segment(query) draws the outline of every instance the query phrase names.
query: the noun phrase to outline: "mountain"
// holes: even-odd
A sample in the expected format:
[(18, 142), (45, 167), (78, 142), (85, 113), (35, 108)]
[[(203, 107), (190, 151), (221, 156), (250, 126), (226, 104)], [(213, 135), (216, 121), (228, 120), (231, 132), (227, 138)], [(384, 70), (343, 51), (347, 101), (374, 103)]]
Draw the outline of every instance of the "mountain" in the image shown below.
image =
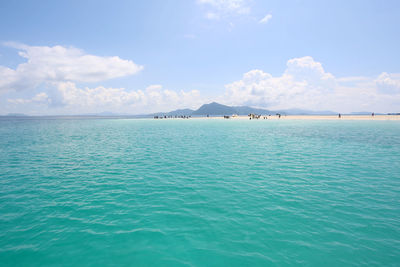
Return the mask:
[(148, 116), (186, 116), (193, 115), (191, 114), (195, 111), (191, 109), (178, 109), (173, 111), (167, 112), (159, 112), (146, 115)]
[(203, 105), (198, 109), (191, 114), (194, 115), (229, 115), (236, 114), (237, 112), (235, 108), (217, 103), (216, 102), (212, 102), (212, 103)]
[[(362, 111), (358, 112), (352, 112), (349, 114), (354, 115), (370, 115), (373, 113), (371, 112), (365, 111)], [(382, 113), (375, 113), (375, 115), (382, 115)]]
[(230, 115), (234, 114), (241, 115), (247, 115), (252, 113), (255, 114), (264, 114), (266, 115), (271, 114), (275, 114), (275, 112), (269, 110), (249, 107), (247, 106), (231, 106), (223, 105), (215, 102), (211, 102), (213, 103), (203, 105), (197, 110), (192, 113), (192, 115)]
[(265, 109), (255, 108), (247, 106), (229, 106), (213, 102), (209, 104), (203, 104), (200, 108), (196, 110), (186, 109), (180, 109), (173, 111), (165, 113), (161, 112), (145, 115), (148, 116), (180, 116), (184, 115), (189, 116), (193, 115), (196, 116), (202, 116), (209, 115), (213, 116), (220, 115), (230, 115), (234, 114), (241, 115), (255, 114), (266, 115), (284, 114), (291, 115), (336, 115), (338, 112), (328, 111), (315, 111), (299, 109), (276, 110), (274, 111)]
[(256, 108), (245, 106), (235, 106), (237, 107), (232, 107), (237, 111), (236, 114), (241, 115), (256, 114), (269, 115), (276, 114), (276, 112), (274, 111), (263, 109)]
[(169, 116), (183, 116), (187, 115), (186, 116), (190, 115), (195, 111), (191, 109), (177, 109), (179, 110), (175, 110), (167, 113), (166, 115)]
[(20, 113), (9, 113), (6, 115), (4, 116), (15, 117), (24, 117), (28, 116), (28, 115)]

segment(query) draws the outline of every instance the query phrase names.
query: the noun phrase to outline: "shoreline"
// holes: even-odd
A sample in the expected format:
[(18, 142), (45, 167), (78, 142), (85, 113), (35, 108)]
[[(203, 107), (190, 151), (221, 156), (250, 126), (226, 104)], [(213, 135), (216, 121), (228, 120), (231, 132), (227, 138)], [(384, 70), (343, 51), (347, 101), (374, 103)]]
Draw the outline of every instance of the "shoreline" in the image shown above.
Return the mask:
[[(279, 119), (279, 117), (275, 115), (269, 116), (262, 116), (258, 119), (251, 119), (254, 120), (311, 120), (377, 120), (381, 121), (390, 120), (400, 121), (400, 115), (377, 115), (373, 116), (369, 115), (341, 115), (341, 118), (338, 117), (338, 115), (282, 115)], [(237, 120), (250, 120), (248, 116), (237, 116), (231, 117), (231, 116), (227, 119), (222, 116), (216, 117), (192, 117), (189, 119), (214, 119)], [(166, 118), (169, 119), (180, 119), (178, 118)], [(264, 119), (264, 117), (267, 118), (268, 119)]]
[[(200, 120), (250, 120), (250, 117), (247, 115), (233, 116), (227, 116), (230, 117), (225, 119), (223, 115), (206, 117), (207, 116), (185, 116), (184, 118), (179, 116), (177, 117), (173, 116), (164, 118), (164, 117), (155, 118), (153, 117), (131, 115), (111, 116), (95, 116), (73, 115), (54, 115), (50, 116), (0, 116), (0, 120), (10, 120), (43, 119), (132, 119), (159, 120), (185, 120), (189, 119)], [(377, 115), (373, 116), (369, 115), (348, 115), (342, 114), (340, 119), (337, 115), (281, 115), (281, 117), (274, 115), (261, 115), (259, 119), (252, 118), (252, 120), (258, 121), (259, 120), (355, 120), (374, 121), (372, 120), (381, 121), (400, 121), (400, 115)]]

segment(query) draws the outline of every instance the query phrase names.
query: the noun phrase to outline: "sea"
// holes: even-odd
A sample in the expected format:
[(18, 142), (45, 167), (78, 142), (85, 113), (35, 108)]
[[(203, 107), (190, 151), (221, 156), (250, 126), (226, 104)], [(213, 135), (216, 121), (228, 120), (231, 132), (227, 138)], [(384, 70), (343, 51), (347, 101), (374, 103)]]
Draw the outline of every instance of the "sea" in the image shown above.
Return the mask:
[(66, 117), (1, 117), (0, 122), (0, 266), (400, 266), (400, 121), (292, 120), (287, 118), (280, 120), (164, 119), (160, 120), (144, 119)]

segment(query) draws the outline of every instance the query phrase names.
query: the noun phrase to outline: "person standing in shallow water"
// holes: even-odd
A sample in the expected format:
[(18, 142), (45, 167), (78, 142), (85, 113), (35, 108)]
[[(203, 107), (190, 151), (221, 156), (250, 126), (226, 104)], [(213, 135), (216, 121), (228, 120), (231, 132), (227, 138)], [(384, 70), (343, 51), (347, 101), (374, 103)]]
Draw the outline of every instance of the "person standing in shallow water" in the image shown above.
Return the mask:
[(339, 118), (341, 118), (341, 114), (339, 112), (338, 117)]

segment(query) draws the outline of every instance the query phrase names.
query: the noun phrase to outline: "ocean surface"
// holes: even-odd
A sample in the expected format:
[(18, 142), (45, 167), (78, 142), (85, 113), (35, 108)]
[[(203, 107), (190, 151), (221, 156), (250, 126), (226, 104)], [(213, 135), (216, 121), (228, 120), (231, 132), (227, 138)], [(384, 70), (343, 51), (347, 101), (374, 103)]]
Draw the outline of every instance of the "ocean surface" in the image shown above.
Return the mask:
[(400, 266), (400, 121), (365, 121), (225, 120), (170, 120), (59, 118), (0, 118), (0, 266), (287, 266)]

